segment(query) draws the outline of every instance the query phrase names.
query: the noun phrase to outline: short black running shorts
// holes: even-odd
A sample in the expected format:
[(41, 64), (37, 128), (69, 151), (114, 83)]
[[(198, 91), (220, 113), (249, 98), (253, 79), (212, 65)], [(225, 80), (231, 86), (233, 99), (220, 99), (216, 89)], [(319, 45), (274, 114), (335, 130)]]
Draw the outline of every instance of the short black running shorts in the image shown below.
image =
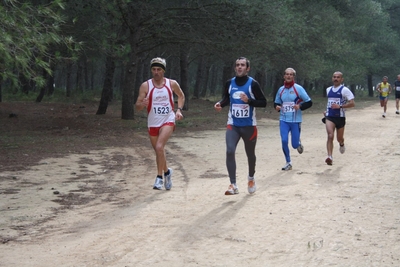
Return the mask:
[(346, 123), (345, 119), (347, 118), (343, 117), (326, 117), (326, 120), (328, 120), (334, 123), (337, 130), (338, 129), (342, 128), (344, 127)]

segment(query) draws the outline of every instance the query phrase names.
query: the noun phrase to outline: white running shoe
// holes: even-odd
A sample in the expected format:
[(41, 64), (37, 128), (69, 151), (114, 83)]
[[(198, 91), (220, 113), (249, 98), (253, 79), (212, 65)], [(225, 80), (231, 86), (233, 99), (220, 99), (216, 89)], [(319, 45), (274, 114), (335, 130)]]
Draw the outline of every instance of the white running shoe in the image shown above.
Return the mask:
[(164, 175), (164, 185), (166, 190), (170, 190), (172, 186), (172, 176), (173, 170), (170, 168), (168, 168), (169, 171), (169, 175)]
[(398, 114), (399, 116), (400, 113), (398, 109), (396, 112), (396, 114)]
[(232, 184), (230, 185), (229, 185), (228, 189), (225, 193), (225, 195), (230, 195), (239, 194), (238, 187)]
[(282, 166), (282, 170), (287, 171), (292, 169), (292, 167), (291, 163), (287, 162), (283, 168)]
[(386, 117), (386, 113), (383, 113), (382, 116), (384, 119)]
[(254, 177), (252, 178), (248, 177), (248, 192), (251, 194), (255, 193), (256, 189), (256, 183)]
[(343, 144), (344, 145), (340, 145), (339, 150), (341, 154), (345, 153), (345, 145)]
[(155, 184), (154, 182), (153, 189), (159, 190), (162, 190), (163, 184), (163, 179), (156, 177)]

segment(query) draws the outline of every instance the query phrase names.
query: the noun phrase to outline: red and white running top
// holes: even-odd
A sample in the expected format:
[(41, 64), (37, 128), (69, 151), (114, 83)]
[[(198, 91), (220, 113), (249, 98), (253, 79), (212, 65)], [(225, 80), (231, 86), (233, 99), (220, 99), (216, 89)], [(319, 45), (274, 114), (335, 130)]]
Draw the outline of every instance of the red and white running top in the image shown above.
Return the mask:
[(175, 123), (174, 102), (170, 79), (164, 77), (164, 84), (162, 87), (158, 88), (154, 86), (152, 79), (147, 80), (148, 86), (148, 92), (146, 97), (149, 99), (149, 104), (147, 108), (148, 116), (148, 127), (160, 127), (166, 123), (171, 122)]

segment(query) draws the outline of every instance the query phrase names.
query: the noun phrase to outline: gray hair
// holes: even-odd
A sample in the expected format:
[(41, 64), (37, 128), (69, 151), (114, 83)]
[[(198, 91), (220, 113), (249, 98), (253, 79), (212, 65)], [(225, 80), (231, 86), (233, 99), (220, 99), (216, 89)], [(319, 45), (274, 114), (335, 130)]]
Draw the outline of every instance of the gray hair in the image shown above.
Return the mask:
[(161, 67), (165, 72), (166, 66), (166, 60), (164, 58), (156, 57), (157, 58), (153, 58), (150, 62), (150, 66), (152, 67), (154, 66)]
[(291, 71), (293, 74), (293, 76), (296, 76), (296, 71), (292, 68), (287, 68), (284, 73), (286, 74), (287, 71)]

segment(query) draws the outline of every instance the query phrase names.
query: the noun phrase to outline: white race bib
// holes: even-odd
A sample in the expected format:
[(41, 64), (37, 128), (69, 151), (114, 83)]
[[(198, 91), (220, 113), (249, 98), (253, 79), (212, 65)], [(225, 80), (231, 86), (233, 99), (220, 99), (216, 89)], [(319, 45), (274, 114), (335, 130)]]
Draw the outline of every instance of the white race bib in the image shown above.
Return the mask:
[(336, 104), (340, 106), (341, 104), (341, 99), (339, 98), (328, 98), (328, 108), (331, 108), (332, 104)]
[(162, 104), (157, 105), (157, 103), (153, 103), (152, 112), (157, 115), (160, 116), (165, 116), (169, 115), (170, 111), (170, 106), (168, 105), (166, 106)]
[(237, 118), (248, 118), (250, 115), (250, 106), (247, 104), (232, 104), (232, 116), (236, 117)]
[(295, 103), (293, 102), (283, 102), (282, 107), (283, 114), (284, 113), (290, 113), (295, 112), (294, 105), (295, 107)]

